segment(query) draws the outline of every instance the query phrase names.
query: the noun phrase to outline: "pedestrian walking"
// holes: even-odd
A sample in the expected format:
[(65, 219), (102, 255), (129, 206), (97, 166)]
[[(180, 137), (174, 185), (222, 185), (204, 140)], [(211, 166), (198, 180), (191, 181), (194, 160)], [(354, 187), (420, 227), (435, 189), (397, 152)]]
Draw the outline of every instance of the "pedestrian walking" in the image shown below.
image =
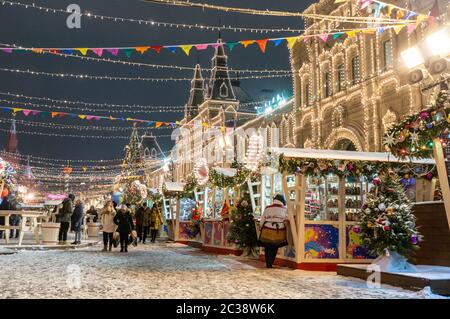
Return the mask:
[(265, 259), (267, 268), (272, 268), (279, 248), (287, 245), (286, 224), (288, 220), (288, 215), (286, 207), (286, 201), (283, 195), (277, 194), (274, 198), (273, 204), (266, 207), (261, 217), (260, 224), (260, 233), (259, 244), (265, 248)]
[(114, 221), (115, 214), (115, 210), (114, 210), (112, 201), (108, 200), (105, 204), (102, 210), (101, 215), (101, 222), (103, 234), (103, 240), (104, 246), (103, 251), (107, 251), (107, 249), (112, 252), (113, 240), (113, 235), (116, 230), (117, 226)]
[(120, 235), (120, 242), (121, 248), (120, 252), (127, 252), (129, 236), (134, 228), (134, 226), (131, 214), (128, 210), (126, 205), (123, 204), (119, 206), (119, 210), (114, 218), (114, 223), (118, 226), (117, 229)]
[[(137, 235), (139, 242), (142, 242), (143, 238), (143, 229), (144, 213), (145, 209), (144, 205), (146, 205), (146, 203), (145, 203), (137, 209), (135, 215), (135, 219), (136, 225)], [(145, 244), (145, 240), (144, 238), (144, 242)]]
[(84, 204), (80, 201), (82, 200), (77, 200), (75, 206), (73, 213), (71, 216), (71, 230), (75, 232), (75, 239), (73, 243), (72, 241), (72, 245), (76, 245), (81, 244), (82, 227), (83, 223), (84, 213)]
[(155, 202), (153, 205), (151, 212), (150, 223), (151, 237), (151, 241), (153, 244), (156, 240), (157, 233), (163, 222), (162, 214), (158, 204)]
[(143, 243), (145, 244), (147, 237), (150, 233), (151, 215), (151, 210), (147, 205), (147, 203), (144, 203), (142, 207), (143, 207)]
[(60, 244), (65, 244), (67, 241), (67, 234), (70, 226), (71, 218), (72, 213), (73, 215), (75, 197), (73, 194), (69, 194), (68, 197), (63, 200), (62, 207), (59, 212), (58, 215), (60, 223), (60, 228), (58, 237), (59, 243)]

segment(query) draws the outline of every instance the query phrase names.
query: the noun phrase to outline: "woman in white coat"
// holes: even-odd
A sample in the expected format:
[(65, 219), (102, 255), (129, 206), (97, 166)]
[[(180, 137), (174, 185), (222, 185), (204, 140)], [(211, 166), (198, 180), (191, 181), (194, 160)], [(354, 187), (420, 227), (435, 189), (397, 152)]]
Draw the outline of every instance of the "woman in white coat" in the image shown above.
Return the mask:
[(103, 251), (107, 251), (108, 245), (109, 243), (109, 251), (113, 250), (112, 249), (113, 241), (113, 236), (117, 226), (114, 222), (115, 210), (114, 211), (112, 200), (111, 202), (110, 200), (106, 202), (104, 207), (101, 213), (101, 222), (103, 233), (103, 238), (104, 246)]

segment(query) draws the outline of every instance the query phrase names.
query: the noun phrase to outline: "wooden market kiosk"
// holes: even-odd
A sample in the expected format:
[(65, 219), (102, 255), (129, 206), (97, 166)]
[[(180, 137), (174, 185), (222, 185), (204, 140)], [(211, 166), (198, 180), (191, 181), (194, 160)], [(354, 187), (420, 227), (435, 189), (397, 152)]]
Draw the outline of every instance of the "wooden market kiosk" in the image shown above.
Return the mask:
[(163, 216), (167, 223), (167, 230), (168, 238), (174, 241), (178, 241), (179, 239), (180, 218), (181, 206), (180, 197), (176, 195), (183, 192), (185, 184), (177, 182), (164, 182), (165, 185), (163, 193)]
[[(373, 186), (366, 175), (359, 178), (340, 177), (330, 174), (324, 177), (304, 174), (300, 169), (296, 174), (281, 172), (281, 186), (286, 198), (294, 245), (281, 248), (277, 257), (277, 263), (300, 269), (319, 270), (336, 270), (337, 264), (371, 262), (373, 258), (362, 245), (359, 234), (358, 223), (360, 209), (366, 199), (366, 195)], [(427, 165), (434, 164), (434, 160), (401, 161), (387, 153), (377, 153), (341, 151), (280, 148), (275, 150), (277, 154), (283, 154), (284, 160), (299, 159), (334, 160), (338, 166), (346, 162), (359, 161), (370, 162), (401, 163), (419, 165)], [(416, 181), (414, 186), (408, 192), (413, 201), (433, 201), (435, 183), (422, 179)]]

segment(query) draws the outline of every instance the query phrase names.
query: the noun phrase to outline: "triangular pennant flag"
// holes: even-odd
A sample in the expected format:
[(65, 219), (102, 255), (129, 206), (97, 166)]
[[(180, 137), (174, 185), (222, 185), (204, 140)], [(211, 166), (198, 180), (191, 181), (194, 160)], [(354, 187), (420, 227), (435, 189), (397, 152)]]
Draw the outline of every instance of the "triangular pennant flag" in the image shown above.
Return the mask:
[(74, 50), (72, 49), (66, 49), (61, 51), (64, 53), (67, 54), (73, 54), (74, 52)]
[(412, 23), (407, 26), (407, 31), (408, 35), (412, 34), (412, 32), (414, 32), (416, 28), (416, 24), (414, 23)]
[(190, 51), (193, 46), (194, 45), (182, 45), (181, 47), (180, 45), (181, 49), (185, 52), (185, 54), (189, 56)]
[(395, 25), (397, 26), (393, 26), (395, 27), (393, 28), (396, 34), (398, 35), (405, 26), (406, 25)]
[(108, 118), (110, 120), (116, 120), (116, 118), (115, 118), (110, 115)]
[(103, 53), (103, 49), (101, 48), (94, 48), (90, 50), (95, 53), (97, 56), (101, 57)]
[(58, 116), (59, 112), (51, 112), (51, 117), (54, 118), (57, 116)]
[(428, 20), (428, 16), (423, 14), (421, 14), (417, 17), (416, 24), (419, 25), (423, 22)]
[(374, 34), (376, 33), (376, 29), (370, 28), (371, 29), (366, 29), (362, 30), (362, 33), (367, 34)]
[(329, 34), (322, 34), (318, 36), (323, 42), (326, 42), (328, 40)]
[(86, 120), (92, 120), (93, 118), (93, 116), (87, 115), (86, 118)]
[(304, 36), (302, 39), (303, 43), (308, 43), (309, 39), (310, 41), (310, 36)]
[(346, 33), (349, 38), (353, 38), (356, 34), (356, 31), (354, 30), (352, 31), (350, 31), (346, 32)]
[(86, 115), (79, 115), (77, 116), (81, 119), (85, 119), (86, 117)]
[(384, 33), (385, 29), (384, 27), (378, 27), (376, 30), (376, 32), (378, 35)]
[(120, 50), (125, 54), (127, 58), (130, 58), (134, 50), (135, 49), (129, 48), (124, 49)]
[(363, 1), (361, 5), (361, 9), (364, 9), (368, 7), (373, 1), (371, 0), (367, 0)]
[(267, 42), (269, 40), (265, 39), (261, 39), (263, 40), (256, 40), (256, 42), (258, 45), (260, 49), (263, 53), (265, 53)]
[(409, 11), (404, 19), (407, 20), (418, 15), (417, 13), (410, 11)]
[(11, 48), (0, 48), (0, 50), (6, 53), (12, 53), (13, 51), (13, 49)]
[(160, 50), (164, 47), (162, 46), (150, 46), (150, 48), (154, 50), (158, 53), (160, 53)]
[(249, 45), (254, 43), (256, 41), (252, 40), (242, 40), (244, 41), (239, 41), (244, 47), (245, 48)]
[(37, 48), (35, 49), (31, 49), (32, 52), (39, 53), (43, 53), (43, 49)]
[(390, 5), (388, 5), (388, 12), (387, 13), (388, 17), (390, 17), (392, 13), (393, 7)]
[(229, 50), (232, 51), (236, 44), (238, 44), (238, 42), (227, 42), (226, 44)]
[(26, 117), (27, 116), (31, 113), (31, 110), (25, 110), (24, 108), (23, 113)]
[(140, 53), (143, 54), (151, 47), (146, 46), (148, 47), (143, 46), (145, 47), (136, 47), (135, 50)]
[(198, 50), (198, 51), (207, 49), (208, 45), (209, 44), (199, 44), (195, 45), (196, 50)]
[(162, 127), (160, 126), (164, 123), (162, 122), (156, 122), (155, 128), (156, 127), (157, 128)]
[(399, 19), (403, 18), (405, 14), (403, 10), (399, 9), (398, 8), (396, 16), (398, 20)]
[(153, 121), (148, 121), (147, 124), (149, 126), (153, 126), (155, 122)]
[(298, 38), (296, 37), (289, 37), (287, 38), (286, 39), (288, 48), (291, 49), (292, 49), (293, 45), (294, 45)]
[(88, 50), (87, 48), (76, 48), (76, 50), (80, 52), (82, 55), (86, 55)]
[(14, 113), (15, 113), (19, 112), (23, 110), (22, 108), (12, 108), (13, 112)]
[(172, 52), (172, 53), (176, 53), (176, 51), (177, 47), (175, 46), (167, 46), (163, 47), (165, 48)]
[(32, 113), (33, 116), (35, 116), (41, 113), (41, 111), (33, 110)]
[(220, 46), (222, 44), (218, 43), (217, 43), (210, 44), (211, 47), (215, 49), (216, 48)]
[(115, 48), (110, 48), (112, 49), (108, 49), (106, 50), (114, 56), (117, 56), (119, 52), (119, 50)]
[(269, 40), (273, 42), (275, 46), (278, 46), (286, 39), (282, 38), (280, 39), (275, 39)]
[(340, 33), (333, 34), (332, 38), (335, 40), (339, 38), (339, 37), (345, 33), (342, 32), (338, 32)]

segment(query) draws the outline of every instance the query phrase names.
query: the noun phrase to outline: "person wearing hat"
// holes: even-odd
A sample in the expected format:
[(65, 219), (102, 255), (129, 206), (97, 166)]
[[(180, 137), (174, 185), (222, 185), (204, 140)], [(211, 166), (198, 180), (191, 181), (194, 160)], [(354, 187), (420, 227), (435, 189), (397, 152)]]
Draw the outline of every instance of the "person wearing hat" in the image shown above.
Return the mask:
[[(260, 227), (265, 227), (271, 229), (286, 229), (285, 223), (288, 219), (288, 215), (286, 207), (286, 202), (285, 197), (281, 194), (277, 194), (274, 198), (273, 204), (266, 207), (261, 217), (260, 223)], [(264, 244), (265, 250), (265, 255), (266, 267), (271, 269), (277, 254), (278, 249), (281, 245)]]
[(117, 213), (114, 217), (114, 223), (118, 226), (117, 230), (120, 236), (120, 244), (121, 248), (120, 252), (128, 252), (127, 248), (128, 246), (128, 240), (131, 233), (134, 228), (133, 220), (131, 214), (128, 209), (126, 205), (123, 204), (118, 207), (119, 209)]

